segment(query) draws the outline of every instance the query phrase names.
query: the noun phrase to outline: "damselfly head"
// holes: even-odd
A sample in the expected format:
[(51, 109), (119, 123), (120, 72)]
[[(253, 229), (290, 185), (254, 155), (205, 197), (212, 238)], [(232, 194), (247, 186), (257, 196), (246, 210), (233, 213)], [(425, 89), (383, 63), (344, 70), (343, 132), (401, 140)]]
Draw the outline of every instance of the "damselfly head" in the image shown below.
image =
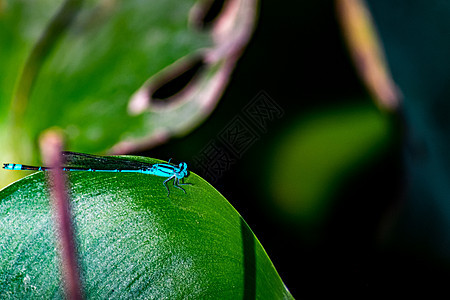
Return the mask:
[(187, 169), (187, 164), (184, 162), (183, 162), (179, 164), (179, 169), (182, 171), (186, 171)]
[(182, 178), (188, 175), (187, 166), (188, 165), (184, 162), (180, 163), (178, 167), (179, 167), (178, 176), (176, 177), (181, 178)]

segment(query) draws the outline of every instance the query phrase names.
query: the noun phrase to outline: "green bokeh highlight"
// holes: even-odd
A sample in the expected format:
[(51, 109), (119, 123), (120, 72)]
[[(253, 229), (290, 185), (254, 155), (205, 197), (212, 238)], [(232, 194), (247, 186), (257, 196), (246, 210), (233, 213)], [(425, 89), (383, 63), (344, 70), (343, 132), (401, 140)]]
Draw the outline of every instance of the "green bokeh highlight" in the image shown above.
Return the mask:
[(345, 105), (335, 108), (329, 108), (313, 111), (297, 119), (280, 137), (273, 148), (272, 155), (269, 154), (267, 183), (272, 200), (272, 204), (285, 220), (296, 223), (302, 227), (310, 230), (319, 226), (326, 216), (334, 199), (345, 180), (375, 156), (380, 154), (389, 144), (392, 137), (389, 118), (381, 113), (372, 103), (367, 104)]

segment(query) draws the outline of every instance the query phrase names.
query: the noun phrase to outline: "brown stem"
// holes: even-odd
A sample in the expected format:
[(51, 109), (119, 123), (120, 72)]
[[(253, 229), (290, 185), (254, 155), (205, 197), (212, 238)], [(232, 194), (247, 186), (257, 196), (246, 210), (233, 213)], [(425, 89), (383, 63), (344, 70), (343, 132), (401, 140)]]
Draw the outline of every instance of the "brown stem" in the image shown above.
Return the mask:
[(60, 135), (54, 131), (44, 133), (41, 139), (41, 150), (44, 163), (52, 168), (49, 172), (49, 184), (51, 187), (51, 196), (53, 203), (54, 215), (57, 234), (59, 241), (59, 247), (63, 280), (65, 287), (65, 293), (68, 299), (82, 299), (81, 283), (80, 280), (74, 235), (72, 224), (72, 219), (70, 211), (69, 198), (66, 191), (65, 175), (62, 169), (62, 158), (61, 154), (62, 148), (62, 139)]

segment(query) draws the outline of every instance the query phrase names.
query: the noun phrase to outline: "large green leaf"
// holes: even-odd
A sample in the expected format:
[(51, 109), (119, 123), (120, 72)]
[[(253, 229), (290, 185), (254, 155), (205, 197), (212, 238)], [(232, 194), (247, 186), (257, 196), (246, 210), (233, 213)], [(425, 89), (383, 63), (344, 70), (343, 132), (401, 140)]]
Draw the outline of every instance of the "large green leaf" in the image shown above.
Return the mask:
[[(149, 175), (126, 173), (95, 173), (82, 172), (69, 174), (70, 185), (68, 189), (71, 199), (79, 258), (86, 298), (171, 299), (191, 298), (198, 299), (212, 298), (217, 299), (280, 299), (292, 297), (284, 285), (263, 248), (245, 222), (232, 206), (208, 183), (193, 173), (185, 179), (193, 186), (186, 186), (186, 194), (170, 185), (171, 191), (169, 198), (162, 182), (162, 178)], [(51, 210), (44, 173), (39, 172), (10, 185), (0, 192), (0, 297), (28, 298), (33, 297), (60, 298), (62, 294), (61, 284)], [(146, 159), (147, 163), (156, 163), (151, 159)]]

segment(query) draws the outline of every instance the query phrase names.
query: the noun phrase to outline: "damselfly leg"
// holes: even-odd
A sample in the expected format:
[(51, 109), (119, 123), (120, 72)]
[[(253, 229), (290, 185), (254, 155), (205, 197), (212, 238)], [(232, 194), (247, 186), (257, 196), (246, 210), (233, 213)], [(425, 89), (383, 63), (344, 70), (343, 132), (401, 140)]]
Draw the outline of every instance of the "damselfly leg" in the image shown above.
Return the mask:
[(179, 186), (180, 182), (179, 184), (179, 179), (177, 178), (175, 178), (173, 182), (173, 186), (179, 189), (181, 189), (186, 195), (186, 192), (183, 188)]

